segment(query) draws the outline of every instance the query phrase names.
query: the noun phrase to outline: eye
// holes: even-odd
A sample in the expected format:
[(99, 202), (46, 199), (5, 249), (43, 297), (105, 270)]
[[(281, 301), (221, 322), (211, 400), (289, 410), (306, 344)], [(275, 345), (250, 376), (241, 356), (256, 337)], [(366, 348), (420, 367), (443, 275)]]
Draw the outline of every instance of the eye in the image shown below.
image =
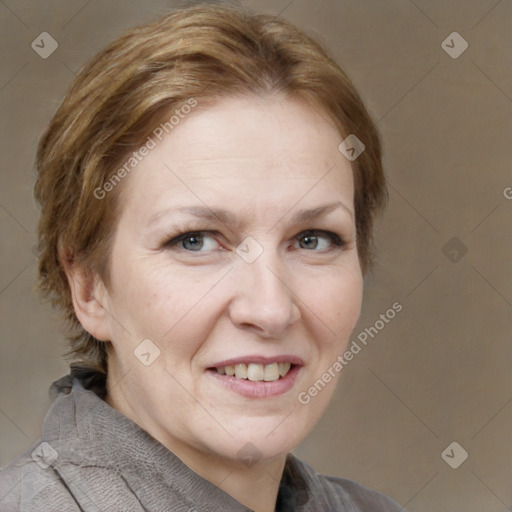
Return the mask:
[(310, 250), (329, 250), (330, 246), (334, 245), (338, 247), (342, 247), (346, 245), (339, 235), (328, 231), (318, 230), (311, 230), (304, 232), (298, 237), (300, 248)]
[[(187, 231), (174, 237), (169, 241), (163, 244), (167, 249), (183, 250), (187, 252), (203, 253), (212, 251), (221, 247), (215, 238), (221, 236), (219, 232), (205, 231)], [(332, 232), (321, 230), (308, 230), (295, 237), (299, 246), (298, 249), (304, 249), (310, 252), (327, 252), (331, 250), (340, 249), (344, 248), (347, 244), (340, 236)]]
[(215, 249), (215, 244), (219, 244), (213, 239), (213, 233), (202, 231), (198, 231), (196, 232), (186, 232), (174, 238), (165, 244), (166, 247), (177, 247), (178, 249), (182, 249), (189, 252), (205, 252), (209, 250)]

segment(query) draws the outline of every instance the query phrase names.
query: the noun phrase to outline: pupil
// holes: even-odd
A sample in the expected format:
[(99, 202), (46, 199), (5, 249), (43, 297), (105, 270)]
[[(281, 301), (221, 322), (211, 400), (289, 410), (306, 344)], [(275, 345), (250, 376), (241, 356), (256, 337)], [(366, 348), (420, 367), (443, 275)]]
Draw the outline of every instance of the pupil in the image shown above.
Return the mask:
[[(308, 235), (304, 237), (305, 243), (306, 245), (310, 245), (311, 247), (310, 243), (313, 242), (313, 244), (316, 240), (316, 237), (314, 236)], [(316, 244), (312, 245), (315, 247), (316, 247)]]
[(191, 236), (184, 240), (185, 245), (186, 244), (190, 241), (193, 241), (191, 247), (192, 249), (200, 247), (199, 238), (200, 237), (195, 236)]

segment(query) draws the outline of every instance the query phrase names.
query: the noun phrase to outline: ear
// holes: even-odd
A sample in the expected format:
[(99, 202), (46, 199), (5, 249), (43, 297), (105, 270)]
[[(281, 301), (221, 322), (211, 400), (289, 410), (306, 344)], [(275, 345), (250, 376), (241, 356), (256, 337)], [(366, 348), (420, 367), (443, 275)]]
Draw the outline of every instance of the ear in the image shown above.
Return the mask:
[(68, 280), (74, 309), (77, 317), (84, 329), (97, 339), (101, 341), (110, 341), (111, 339), (109, 328), (109, 316), (106, 306), (108, 303), (108, 292), (102, 280), (88, 268), (83, 265), (79, 265), (73, 261), (73, 258), (68, 255), (60, 258)]

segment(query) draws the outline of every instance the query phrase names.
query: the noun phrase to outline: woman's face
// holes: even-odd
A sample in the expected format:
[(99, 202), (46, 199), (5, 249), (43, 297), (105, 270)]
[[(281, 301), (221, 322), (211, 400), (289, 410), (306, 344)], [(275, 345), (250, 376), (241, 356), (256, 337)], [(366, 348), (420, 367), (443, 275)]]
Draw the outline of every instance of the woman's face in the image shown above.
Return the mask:
[(362, 278), (356, 247), (352, 168), (338, 149), (341, 138), (333, 126), (304, 102), (276, 96), (223, 99), (208, 109), (199, 105), (157, 144), (125, 178), (120, 215), (111, 254), (111, 282), (100, 301), (108, 312), (104, 325), (115, 351), (109, 362), (109, 394), (107, 400), (180, 456), (192, 453), (234, 459), (244, 456), (267, 459), (290, 452), (310, 432), (330, 401), (338, 375), (305, 404), (299, 399), (337, 360), (344, 351), (361, 310)]

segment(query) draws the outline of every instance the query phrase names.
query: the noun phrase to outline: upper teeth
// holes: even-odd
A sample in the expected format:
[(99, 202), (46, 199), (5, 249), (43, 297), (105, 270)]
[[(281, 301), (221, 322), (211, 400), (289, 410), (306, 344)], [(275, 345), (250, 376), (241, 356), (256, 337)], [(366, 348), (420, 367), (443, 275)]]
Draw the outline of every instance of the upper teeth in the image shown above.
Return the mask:
[(275, 362), (267, 365), (258, 364), (254, 363), (246, 364), (243, 363), (232, 366), (228, 366), (217, 368), (217, 372), (223, 375), (234, 376), (238, 378), (247, 379), (254, 381), (273, 381), (278, 380), (280, 376), (283, 377), (287, 374), (291, 367), (291, 363), (279, 363)]

